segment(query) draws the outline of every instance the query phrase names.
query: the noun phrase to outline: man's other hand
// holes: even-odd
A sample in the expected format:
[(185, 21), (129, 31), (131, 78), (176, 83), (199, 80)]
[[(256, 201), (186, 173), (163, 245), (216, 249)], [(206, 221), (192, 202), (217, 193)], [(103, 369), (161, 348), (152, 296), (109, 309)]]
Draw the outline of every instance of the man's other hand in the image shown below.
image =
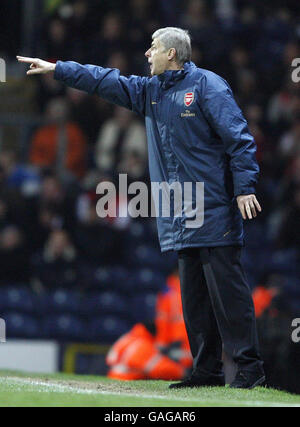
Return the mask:
[(249, 194), (251, 195), (241, 195), (237, 196), (237, 203), (240, 211), (244, 220), (248, 219), (246, 218), (252, 219), (252, 218), (257, 216), (257, 210), (261, 213), (262, 209), (254, 194)]
[(27, 75), (41, 74), (45, 74), (49, 72), (54, 72), (55, 70), (56, 64), (45, 61), (38, 58), (31, 58), (27, 57), (17, 56), (17, 60), (20, 62), (31, 64), (30, 66), (30, 70), (27, 71)]

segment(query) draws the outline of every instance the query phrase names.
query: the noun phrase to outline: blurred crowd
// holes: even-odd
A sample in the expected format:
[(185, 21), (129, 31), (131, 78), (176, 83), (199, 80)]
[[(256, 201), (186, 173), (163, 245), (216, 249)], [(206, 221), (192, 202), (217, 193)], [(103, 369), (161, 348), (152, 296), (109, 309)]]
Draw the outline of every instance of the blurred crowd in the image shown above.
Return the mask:
[[(269, 353), (269, 369), (271, 373), (276, 350), (270, 346), (270, 339), (288, 345), (287, 331), (291, 331), (290, 319), (299, 317), (300, 293), (300, 83), (292, 80), (292, 60), (300, 57), (300, 10), (298, 1), (220, 0), (209, 1), (201, 0), (135, 0), (125, 1), (49, 0), (42, 2), (43, 13), (34, 24), (35, 37), (31, 41), (30, 52), (11, 52), (18, 43), (18, 34), (7, 43), (1, 42), (0, 53), (37, 56), (50, 61), (69, 60), (121, 69), (122, 74), (149, 75), (149, 70), (144, 54), (150, 44), (153, 31), (167, 25), (184, 27), (190, 31), (193, 43), (193, 60), (197, 66), (217, 72), (228, 81), (246, 117), (257, 144), (257, 157), (261, 170), (257, 194), (263, 210), (257, 219), (245, 224), (246, 242), (243, 258), (252, 291), (262, 290), (255, 295), (262, 309), (259, 314), (263, 352)], [(143, 122), (131, 112), (108, 104), (101, 99), (64, 86), (49, 75), (35, 77), (29, 109), (42, 120), (30, 128), (25, 153), (17, 151), (18, 144), (2, 144), (0, 155), (0, 284), (4, 287), (28, 284), (37, 292), (58, 289), (87, 290), (101, 285), (101, 279), (96, 280), (98, 269), (125, 268), (129, 274), (139, 268), (154, 273), (158, 271), (166, 278), (177, 263), (173, 255), (160, 256), (153, 220), (100, 218), (96, 214), (97, 195), (94, 188), (102, 181), (117, 182), (118, 174), (127, 172), (129, 181), (148, 181), (146, 138)], [(125, 280), (123, 284), (117, 283), (118, 289), (133, 285)], [(154, 293), (161, 289), (161, 284), (150, 288)]]

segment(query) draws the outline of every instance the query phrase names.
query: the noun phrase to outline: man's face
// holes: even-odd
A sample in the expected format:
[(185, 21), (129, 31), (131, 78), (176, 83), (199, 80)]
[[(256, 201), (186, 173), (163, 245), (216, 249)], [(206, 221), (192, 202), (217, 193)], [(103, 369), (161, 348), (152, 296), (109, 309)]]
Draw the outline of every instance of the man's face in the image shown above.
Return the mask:
[(162, 74), (164, 71), (168, 69), (169, 64), (168, 53), (158, 38), (155, 38), (153, 41), (150, 49), (146, 51), (145, 55), (148, 59), (148, 61), (150, 65), (150, 71), (152, 76)]

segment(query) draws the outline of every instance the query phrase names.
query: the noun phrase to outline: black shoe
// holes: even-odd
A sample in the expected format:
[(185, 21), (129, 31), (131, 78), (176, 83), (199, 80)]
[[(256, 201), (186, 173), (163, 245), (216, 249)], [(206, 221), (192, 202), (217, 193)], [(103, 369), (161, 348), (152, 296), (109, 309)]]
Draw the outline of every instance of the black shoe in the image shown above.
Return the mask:
[(248, 371), (244, 369), (244, 370), (240, 369), (237, 373), (234, 381), (231, 383), (230, 388), (247, 389), (252, 389), (258, 386), (262, 386), (265, 382), (266, 378), (263, 371)]
[(217, 378), (215, 377), (199, 377), (191, 376), (191, 377), (178, 383), (170, 384), (169, 389), (193, 388), (200, 387), (225, 386), (225, 381), (224, 377)]

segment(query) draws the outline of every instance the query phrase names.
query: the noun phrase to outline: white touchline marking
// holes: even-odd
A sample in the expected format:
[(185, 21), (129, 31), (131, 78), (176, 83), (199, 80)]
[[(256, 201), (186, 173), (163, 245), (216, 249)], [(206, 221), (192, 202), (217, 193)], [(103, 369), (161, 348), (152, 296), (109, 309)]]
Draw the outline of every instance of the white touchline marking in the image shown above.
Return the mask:
[[(161, 399), (173, 401), (194, 402), (201, 403), (200, 398), (188, 398), (176, 396), (143, 394), (129, 392), (104, 391), (91, 389), (81, 388), (69, 385), (47, 382), (40, 380), (35, 380), (23, 378), (9, 377), (0, 377), (0, 382), (3, 380), (22, 385), (30, 385), (36, 387), (40, 386), (45, 388), (45, 390), (38, 390), (41, 392), (46, 392), (48, 391), (61, 393), (70, 392), (77, 394), (96, 395), (103, 395), (126, 396), (150, 399)], [(300, 404), (275, 402), (254, 401), (238, 400), (230, 400), (230, 404), (233, 405), (259, 406), (290, 407), (300, 407)], [(216, 401), (211, 403), (224, 405), (225, 401)]]

